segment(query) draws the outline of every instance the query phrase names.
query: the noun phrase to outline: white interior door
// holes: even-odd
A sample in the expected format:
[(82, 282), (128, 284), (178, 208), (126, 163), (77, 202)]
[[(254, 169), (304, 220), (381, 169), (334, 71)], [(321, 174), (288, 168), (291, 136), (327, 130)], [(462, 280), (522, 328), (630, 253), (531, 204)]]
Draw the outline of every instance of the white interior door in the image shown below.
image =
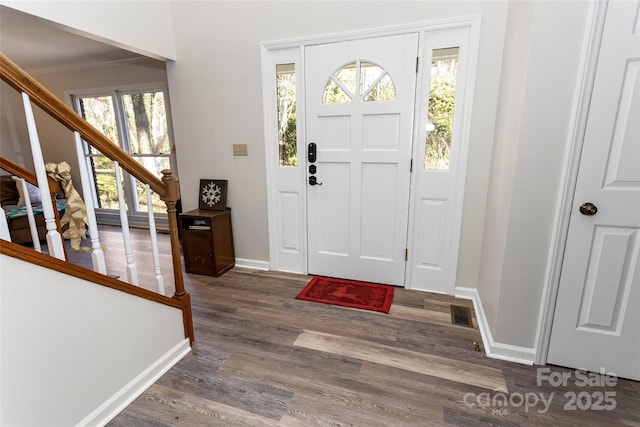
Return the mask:
[(410, 176), (410, 167), (418, 40), (418, 34), (406, 34), (306, 47), (305, 51), (307, 143), (315, 143), (317, 148), (316, 160), (308, 163), (308, 167), (315, 167), (316, 172), (307, 174), (316, 178), (318, 185), (307, 185), (308, 211), (308, 273), (404, 286), (404, 280)]
[(603, 368), (622, 377), (640, 380), (640, 255), (640, 120), (640, 1), (626, 2), (615, 1), (609, 3), (606, 15), (578, 175), (549, 348), (548, 363), (596, 371)]

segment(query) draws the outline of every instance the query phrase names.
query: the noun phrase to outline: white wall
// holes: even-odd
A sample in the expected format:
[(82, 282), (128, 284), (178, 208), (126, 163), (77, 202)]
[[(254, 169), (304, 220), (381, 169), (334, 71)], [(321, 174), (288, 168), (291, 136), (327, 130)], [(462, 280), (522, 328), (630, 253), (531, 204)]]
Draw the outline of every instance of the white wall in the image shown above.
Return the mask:
[[(588, 2), (541, 2), (532, 3), (510, 2), (510, 19), (506, 39), (514, 41), (514, 51), (507, 50), (501, 94), (505, 109), (514, 107), (511, 112), (499, 117), (496, 123), (496, 149), (493, 160), (492, 172), (496, 178), (490, 187), (488, 211), (486, 219), (481, 274), (478, 286), (495, 341), (531, 348), (534, 344), (560, 183), (562, 163), (567, 149), (573, 104), (577, 91), (577, 81), (587, 22)], [(518, 73), (522, 75), (524, 86), (510, 81)]]
[(38, 266), (4, 255), (0, 255), (0, 369), (0, 426), (75, 426), (128, 386), (151, 366), (158, 362), (178, 345), (185, 342), (181, 310), (156, 303)]
[(158, 59), (174, 59), (173, 35), (169, 2), (160, 0), (148, 1), (123, 1), (119, 0), (103, 1), (66, 1), (0, 0), (0, 4), (49, 20), (70, 32), (115, 46)]
[(534, 4), (530, 2), (510, 2), (506, 29), (504, 53), (501, 72), (499, 101), (494, 144), (491, 162), (491, 171), (484, 229), (484, 239), (481, 253), (480, 276), (481, 286), (479, 290), (489, 327), (494, 331), (496, 322), (502, 277), (502, 267), (504, 260), (509, 216), (511, 212), (510, 205), (513, 193), (515, 171), (519, 132), (521, 123), (530, 46)]
[[(497, 99), (506, 6), (503, 2), (256, 2), (197, 2), (182, 1), (172, 3), (176, 53), (177, 61), (167, 64), (170, 87), (184, 209), (197, 208), (197, 187), (200, 178), (229, 179), (228, 205), (233, 209), (234, 235), (237, 256), (241, 258), (268, 261), (268, 248), (261, 82), (260, 43), (288, 38), (374, 28), (480, 14), (482, 19), (480, 48), (466, 194), (467, 203), (471, 208), (465, 210), (458, 276), (461, 284), (474, 287), (477, 282), (485, 203)], [(249, 157), (232, 157), (233, 143), (247, 143), (249, 150)]]

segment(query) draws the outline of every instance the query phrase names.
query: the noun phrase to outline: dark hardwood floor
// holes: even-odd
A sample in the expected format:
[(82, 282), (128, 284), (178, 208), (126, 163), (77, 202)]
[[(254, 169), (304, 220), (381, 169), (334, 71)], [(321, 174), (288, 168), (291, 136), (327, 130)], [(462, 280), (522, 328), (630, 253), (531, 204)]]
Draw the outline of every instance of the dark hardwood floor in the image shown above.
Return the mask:
[[(130, 231), (133, 260), (138, 278), (138, 286), (159, 293), (154, 267), (149, 231), (145, 229), (131, 228)], [(125, 252), (121, 228), (116, 226), (99, 225), (99, 241), (104, 254), (108, 275), (127, 281), (127, 268)], [(172, 264), (171, 248), (168, 234), (158, 233), (157, 238), (162, 280), (165, 288), (165, 295), (172, 296), (175, 292), (174, 278)], [(69, 262), (92, 270), (92, 256), (90, 252), (77, 252), (70, 248), (69, 240), (65, 240), (67, 258)], [(91, 242), (87, 239), (83, 239), (80, 247), (91, 249)], [(43, 243), (43, 252), (47, 252), (47, 246)]]
[(382, 426), (522, 426), (537, 425), (560, 426), (640, 426), (640, 383), (618, 379), (615, 386), (580, 386), (573, 370), (548, 366), (548, 375), (571, 374), (566, 385), (554, 386), (544, 379), (538, 386), (537, 368), (488, 358), (474, 349), (474, 343), (482, 343), (477, 328), (451, 325), (450, 304), (471, 306), (470, 302), (445, 296), (397, 288), (389, 315), (293, 299), (309, 280), (308, 276), (235, 268), (219, 278), (185, 274), (186, 286), (192, 297), (196, 341), (192, 351), (113, 420), (108, 426)]
[[(389, 315), (298, 300), (294, 298), (311, 277), (307, 276), (235, 268), (219, 278), (185, 274), (185, 284), (192, 297), (196, 344), (188, 355), (110, 422), (109, 426), (276, 426), (512, 426), (640, 426), (640, 383), (617, 378), (604, 385), (600, 376), (587, 376), (589, 385), (583, 386), (585, 374), (559, 366), (533, 367), (487, 358), (482, 350), (476, 351), (475, 344), (482, 341), (473, 316), (473, 328), (451, 324), (451, 304), (473, 308), (471, 302), (437, 294), (397, 289)], [(100, 226), (100, 235), (109, 274), (126, 278), (125, 260), (120, 228)], [(141, 286), (157, 291), (147, 230), (132, 229), (132, 244)], [(168, 234), (158, 234), (166, 295), (172, 295), (174, 290)], [(70, 262), (91, 267), (91, 254), (68, 251)], [(567, 380), (553, 383), (564, 375)]]

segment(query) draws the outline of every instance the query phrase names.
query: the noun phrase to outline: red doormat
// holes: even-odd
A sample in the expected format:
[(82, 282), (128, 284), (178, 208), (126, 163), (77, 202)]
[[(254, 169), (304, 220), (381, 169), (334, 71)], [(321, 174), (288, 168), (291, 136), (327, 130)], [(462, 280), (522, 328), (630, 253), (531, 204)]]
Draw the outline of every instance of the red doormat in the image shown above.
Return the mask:
[(388, 313), (392, 302), (394, 292), (394, 288), (390, 286), (315, 276), (296, 297), (297, 299), (342, 306)]

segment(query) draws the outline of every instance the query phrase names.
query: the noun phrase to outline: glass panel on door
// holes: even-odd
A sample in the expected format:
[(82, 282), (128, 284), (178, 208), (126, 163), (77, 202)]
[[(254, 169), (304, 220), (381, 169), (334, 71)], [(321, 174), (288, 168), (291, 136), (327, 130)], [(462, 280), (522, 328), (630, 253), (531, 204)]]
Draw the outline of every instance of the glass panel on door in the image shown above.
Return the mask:
[(459, 47), (436, 49), (432, 50), (432, 61), (430, 71), (430, 80), (427, 127), (424, 170), (448, 170), (450, 161), (454, 111), (455, 104), (457, 73), (459, 58)]
[(295, 64), (276, 64), (276, 71), (277, 109), (278, 125), (279, 165), (282, 167), (293, 167), (297, 166), (297, 135), (296, 112), (296, 91)]

